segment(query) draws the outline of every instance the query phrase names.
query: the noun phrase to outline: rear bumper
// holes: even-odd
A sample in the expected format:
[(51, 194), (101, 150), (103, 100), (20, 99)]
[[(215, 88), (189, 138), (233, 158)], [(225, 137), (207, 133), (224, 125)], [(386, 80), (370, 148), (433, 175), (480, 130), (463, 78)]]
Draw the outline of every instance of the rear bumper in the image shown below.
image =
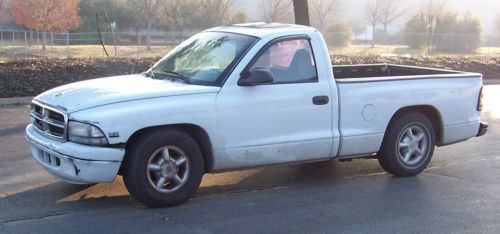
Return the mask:
[[(60, 142), (49, 139), (41, 135), (30, 125), (26, 129), (26, 139), (30, 146), (33, 157), (51, 174), (67, 182), (77, 184), (84, 184), (110, 182), (114, 180), (119, 170), (124, 153), (124, 149), (119, 149), (87, 146), (69, 142)], [(105, 160), (97, 160), (94, 158), (101, 158)], [(114, 158), (111, 160), (108, 158)]]
[(476, 136), (479, 137), (485, 135), (487, 131), (488, 127), (488, 123), (484, 122), (481, 122), (479, 128), (478, 132)]

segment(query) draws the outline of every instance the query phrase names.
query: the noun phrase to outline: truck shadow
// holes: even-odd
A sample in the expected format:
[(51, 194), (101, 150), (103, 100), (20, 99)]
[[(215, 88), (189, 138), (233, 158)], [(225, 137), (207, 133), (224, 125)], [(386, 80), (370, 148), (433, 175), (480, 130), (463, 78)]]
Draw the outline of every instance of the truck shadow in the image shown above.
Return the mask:
[[(202, 198), (252, 191), (273, 189), (296, 185), (307, 184), (313, 187), (319, 183), (326, 183), (333, 186), (339, 181), (352, 177), (365, 176), (375, 173), (383, 173), (374, 160), (358, 160), (353, 162), (343, 163), (336, 161), (318, 162), (305, 164), (276, 166), (239, 171), (211, 174), (205, 176), (199, 189), (195, 196), (196, 201)], [(143, 208), (143, 206), (134, 200), (127, 192), (121, 177), (118, 177), (116, 181), (110, 184), (80, 185), (74, 185), (59, 181), (5, 196), (0, 195), (0, 207), (4, 207), (3, 210), (9, 210), (13, 212), (0, 212), (0, 222), (25, 218), (31, 218), (51, 214), (117, 208)]]

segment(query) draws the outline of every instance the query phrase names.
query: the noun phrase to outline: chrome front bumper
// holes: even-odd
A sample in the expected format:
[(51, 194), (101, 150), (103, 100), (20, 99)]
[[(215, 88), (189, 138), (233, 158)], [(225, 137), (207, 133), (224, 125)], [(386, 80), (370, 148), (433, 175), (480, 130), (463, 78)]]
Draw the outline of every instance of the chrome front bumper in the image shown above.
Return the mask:
[(30, 146), (33, 157), (49, 172), (53, 175), (62, 179), (70, 183), (79, 184), (100, 183), (111, 182), (115, 179), (121, 164), (124, 154), (124, 149), (120, 149), (100, 147), (95, 147), (78, 144), (71, 142), (61, 142), (47, 138), (38, 133), (30, 123), (26, 129), (26, 139)]

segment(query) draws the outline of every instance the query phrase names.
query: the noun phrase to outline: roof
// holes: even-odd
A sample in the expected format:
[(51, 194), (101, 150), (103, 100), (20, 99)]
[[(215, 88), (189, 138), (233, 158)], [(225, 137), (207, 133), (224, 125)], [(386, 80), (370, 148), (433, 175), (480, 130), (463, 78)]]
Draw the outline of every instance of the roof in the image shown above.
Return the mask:
[(316, 29), (311, 27), (299, 25), (291, 24), (272, 23), (268, 23), (258, 22), (259, 23), (254, 23), (236, 24), (217, 27), (206, 30), (207, 31), (229, 32), (234, 33), (243, 34), (257, 37), (262, 38), (272, 34), (280, 33), (287, 32), (285, 33), (295, 32), (299, 33), (304, 32), (316, 31)]

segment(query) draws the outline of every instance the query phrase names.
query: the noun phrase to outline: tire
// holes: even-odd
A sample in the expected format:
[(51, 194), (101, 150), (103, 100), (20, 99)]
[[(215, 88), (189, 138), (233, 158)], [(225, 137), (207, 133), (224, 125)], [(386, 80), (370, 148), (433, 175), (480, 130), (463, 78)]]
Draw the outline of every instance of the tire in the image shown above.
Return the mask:
[(411, 112), (403, 115), (390, 125), (383, 142), (381, 150), (378, 155), (378, 159), (379, 163), (384, 170), (392, 175), (402, 177), (415, 176), (424, 170), (430, 162), (434, 151), (436, 139), (434, 127), (428, 118), (423, 114)]
[(184, 203), (197, 191), (204, 173), (204, 164), (200, 148), (197, 143), (191, 136), (184, 132), (177, 130), (154, 130), (156, 131), (146, 133), (139, 137), (128, 149), (127, 155), (124, 162), (123, 179), (126, 187), (130, 194), (138, 201), (152, 208), (174, 206)]

